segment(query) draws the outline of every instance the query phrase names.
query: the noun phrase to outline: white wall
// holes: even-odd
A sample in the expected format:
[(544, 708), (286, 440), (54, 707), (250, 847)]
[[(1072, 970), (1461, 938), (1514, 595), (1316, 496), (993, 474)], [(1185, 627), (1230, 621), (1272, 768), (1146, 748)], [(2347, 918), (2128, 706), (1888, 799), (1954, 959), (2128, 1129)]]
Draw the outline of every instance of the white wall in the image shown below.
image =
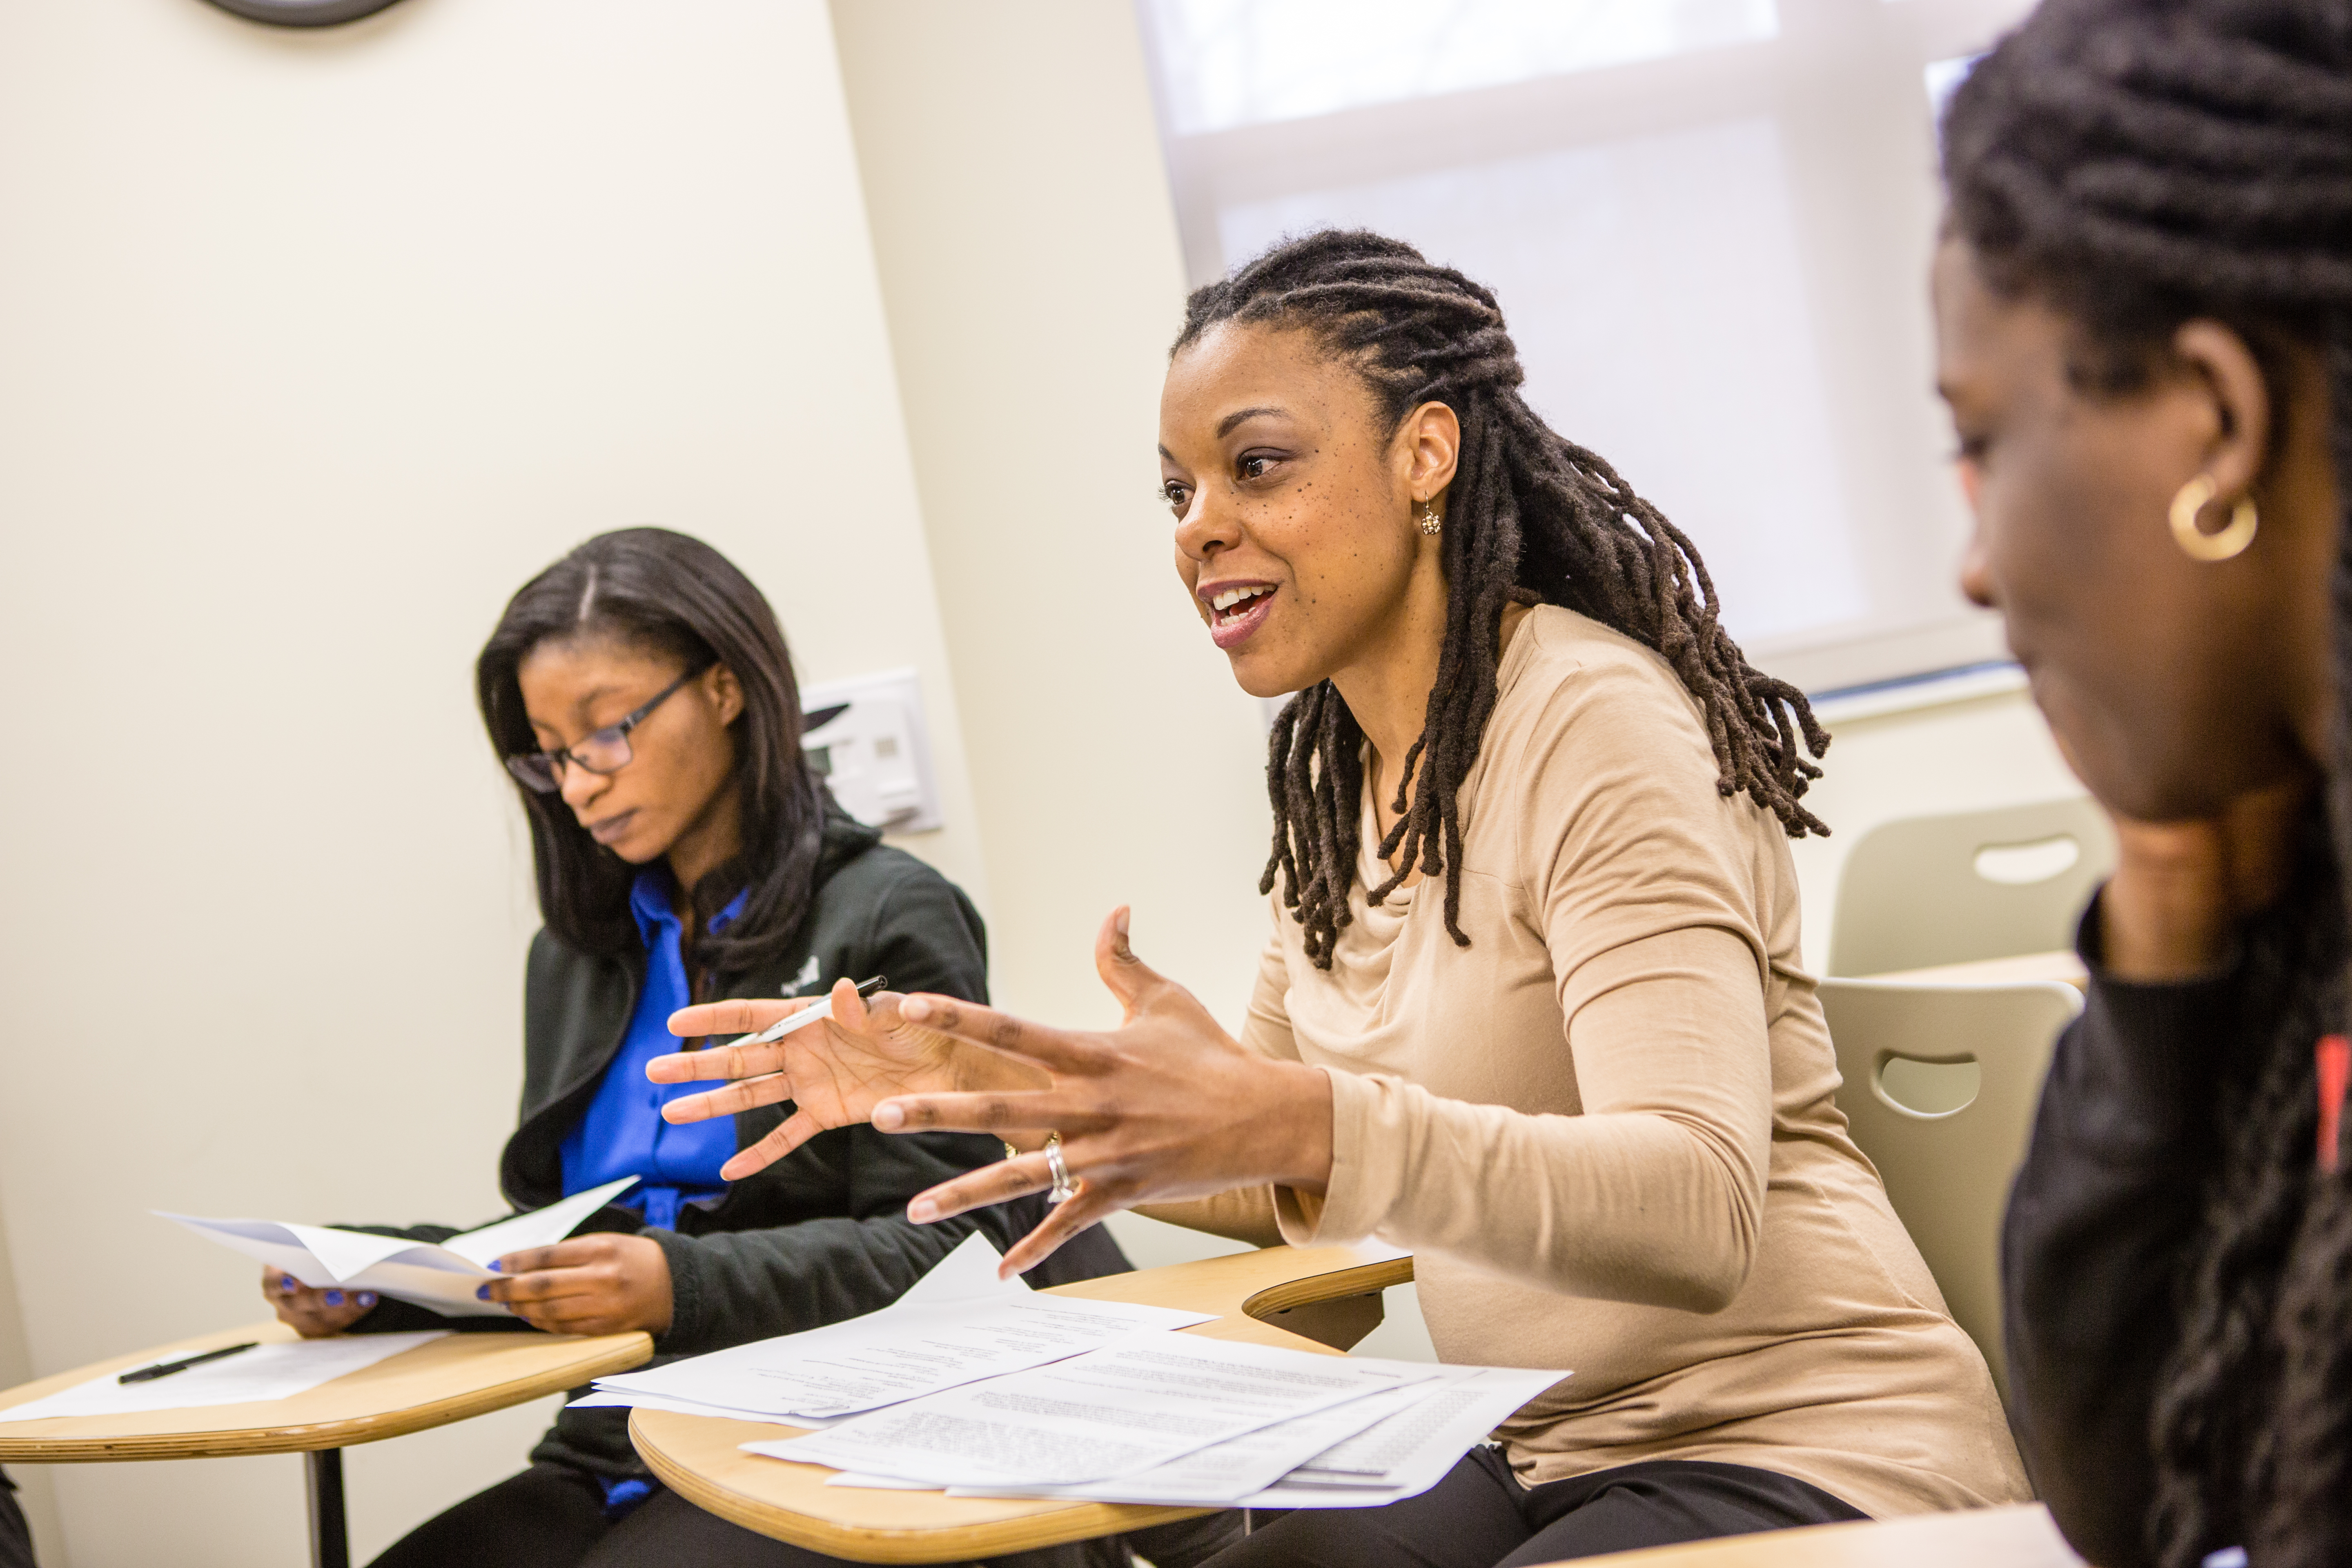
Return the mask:
[(1133, 904), (1137, 951), (1237, 1024), (1266, 929), (1255, 882), (1267, 851), (1261, 720), (1190, 608), (1173, 568), (1172, 522), (1157, 497), (1157, 406), (1167, 347), (1182, 318), (1181, 262), (1132, 8), (1111, 0), (1035, 0), (973, 6), (961, 0), (835, 0), (833, 11), (946, 629), (955, 661), (976, 797), (987, 829), (993, 989), (1002, 1004), (1064, 1022), (1115, 1019), (1090, 963), (1095, 930), (1117, 903)]
[[(498, 1210), (493, 1160), (514, 1115), (521, 947), (534, 921), (520, 817), (470, 710), (469, 661), (508, 593), (572, 542), (608, 527), (657, 521), (709, 537), (769, 589), (812, 679), (912, 664), (923, 673), (950, 826), (923, 848), (978, 892), (984, 868), (824, 6), (817, 0), (412, 0), (362, 26), (307, 36), (252, 26), (191, 0), (0, 5), (0, 635), (12, 761), (0, 773), (0, 1188), (32, 1364), (41, 1373), (262, 1311), (247, 1266), (144, 1215), (150, 1206), (312, 1219), (472, 1220)], [(54, 1477), (76, 1568), (294, 1563), (303, 1559), (297, 1459), (61, 1468)], [(348, 1468), (360, 1561), (419, 1518), (520, 1464), (543, 1407), (354, 1450)]]

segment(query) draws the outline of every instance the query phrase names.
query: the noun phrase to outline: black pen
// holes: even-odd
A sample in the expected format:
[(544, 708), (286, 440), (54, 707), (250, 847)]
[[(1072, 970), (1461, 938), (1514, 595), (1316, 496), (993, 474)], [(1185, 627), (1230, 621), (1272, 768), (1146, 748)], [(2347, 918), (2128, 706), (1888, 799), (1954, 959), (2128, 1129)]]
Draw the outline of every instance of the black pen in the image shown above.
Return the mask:
[(118, 1384), (125, 1384), (153, 1380), (171, 1375), (199, 1364), (236, 1354), (257, 1347), (260, 1342), (248, 1342), (242, 1343), (195, 1354), (174, 1361), (155, 1363), (119, 1374)]

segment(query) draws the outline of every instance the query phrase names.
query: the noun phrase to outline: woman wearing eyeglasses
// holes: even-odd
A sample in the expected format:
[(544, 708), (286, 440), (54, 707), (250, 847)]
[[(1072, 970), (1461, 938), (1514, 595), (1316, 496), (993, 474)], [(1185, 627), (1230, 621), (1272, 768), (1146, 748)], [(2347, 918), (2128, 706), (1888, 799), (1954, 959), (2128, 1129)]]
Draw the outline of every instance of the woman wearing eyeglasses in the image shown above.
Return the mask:
[[(995, 1140), (962, 1134), (905, 1140), (847, 1128), (746, 1181), (722, 1184), (720, 1165), (782, 1120), (776, 1111), (673, 1127), (658, 1112), (676, 1090), (648, 1084), (644, 1062), (674, 1047), (666, 1018), (695, 999), (819, 993), (844, 976), (985, 998), (984, 931), (973, 906), (954, 885), (842, 813), (803, 753), (800, 700), (779, 623), (757, 587), (714, 549), (667, 530), (633, 529), (589, 540), (517, 593), (477, 663), (478, 700), (493, 744), (521, 787), (545, 927), (531, 943), (525, 981), (523, 1115), (499, 1162), (503, 1194), (523, 1210), (628, 1175), (639, 1183), (563, 1243), (508, 1256), (485, 1293), (532, 1327), (563, 1332), (649, 1331), (661, 1355), (693, 1354), (855, 1316), (888, 1304), (975, 1228), (1006, 1248), (1042, 1216), (1042, 1203), (1003, 1205), (951, 1226), (909, 1225), (904, 1210), (913, 1194), (998, 1156)], [(704, 1514), (656, 1483), (627, 1443), (625, 1410), (567, 1410), (531, 1454), (530, 1468), (424, 1524), (378, 1559), (380, 1568), (694, 1563), (780, 1567), (821, 1560)], [(308, 1336), (434, 1326), (511, 1328), (504, 1319), (443, 1320), (423, 1309), (360, 1293), (316, 1290), (269, 1269), (263, 1287), (282, 1319)], [(1097, 1231), (1082, 1257), (1038, 1279), (1046, 1284), (1124, 1269), (1118, 1248)], [(1125, 1561), (1109, 1544), (1030, 1554), (1040, 1565)], [(440, 1240), (454, 1227), (418, 1226), (401, 1234)]]

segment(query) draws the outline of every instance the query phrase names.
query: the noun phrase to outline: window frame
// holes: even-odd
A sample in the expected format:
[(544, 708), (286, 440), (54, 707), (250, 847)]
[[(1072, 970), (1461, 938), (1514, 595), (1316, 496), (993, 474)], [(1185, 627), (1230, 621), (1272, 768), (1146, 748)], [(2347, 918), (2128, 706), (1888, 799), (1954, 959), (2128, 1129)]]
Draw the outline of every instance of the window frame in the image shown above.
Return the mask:
[(1223, 275), (1218, 215), (1227, 207), (1759, 118), (1771, 121), (1783, 142), (1803, 289), (1828, 395), (1824, 411), (1850, 514), (1855, 559), (1874, 607), (1864, 623), (1755, 640), (1747, 651), (1759, 666), (1809, 691), (1842, 689), (1977, 665), (2006, 657), (1997, 617), (1930, 585), (1937, 570), (1951, 585), (1969, 522), (1948, 470), (1949, 428), (1933, 392), (1933, 354), (1925, 282), (1941, 204), (1927, 72), (1931, 64), (1979, 52), (2030, 9), (2030, 0), (1779, 0), (1776, 37), (1475, 89), (1187, 134), (1173, 132), (1151, 0), (1132, 0), (1148, 64), (1189, 287)]

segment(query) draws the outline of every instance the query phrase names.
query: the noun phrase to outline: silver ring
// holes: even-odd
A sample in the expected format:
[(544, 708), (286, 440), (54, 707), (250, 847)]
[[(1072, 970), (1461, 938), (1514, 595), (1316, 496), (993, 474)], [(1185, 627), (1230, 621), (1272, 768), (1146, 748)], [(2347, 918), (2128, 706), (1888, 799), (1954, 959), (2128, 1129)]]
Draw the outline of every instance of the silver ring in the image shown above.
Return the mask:
[(1076, 1194), (1077, 1186), (1065, 1161), (1058, 1132), (1048, 1133), (1044, 1149), (1053, 1183), (1047, 1195), (1049, 1205), (1060, 1205)]

